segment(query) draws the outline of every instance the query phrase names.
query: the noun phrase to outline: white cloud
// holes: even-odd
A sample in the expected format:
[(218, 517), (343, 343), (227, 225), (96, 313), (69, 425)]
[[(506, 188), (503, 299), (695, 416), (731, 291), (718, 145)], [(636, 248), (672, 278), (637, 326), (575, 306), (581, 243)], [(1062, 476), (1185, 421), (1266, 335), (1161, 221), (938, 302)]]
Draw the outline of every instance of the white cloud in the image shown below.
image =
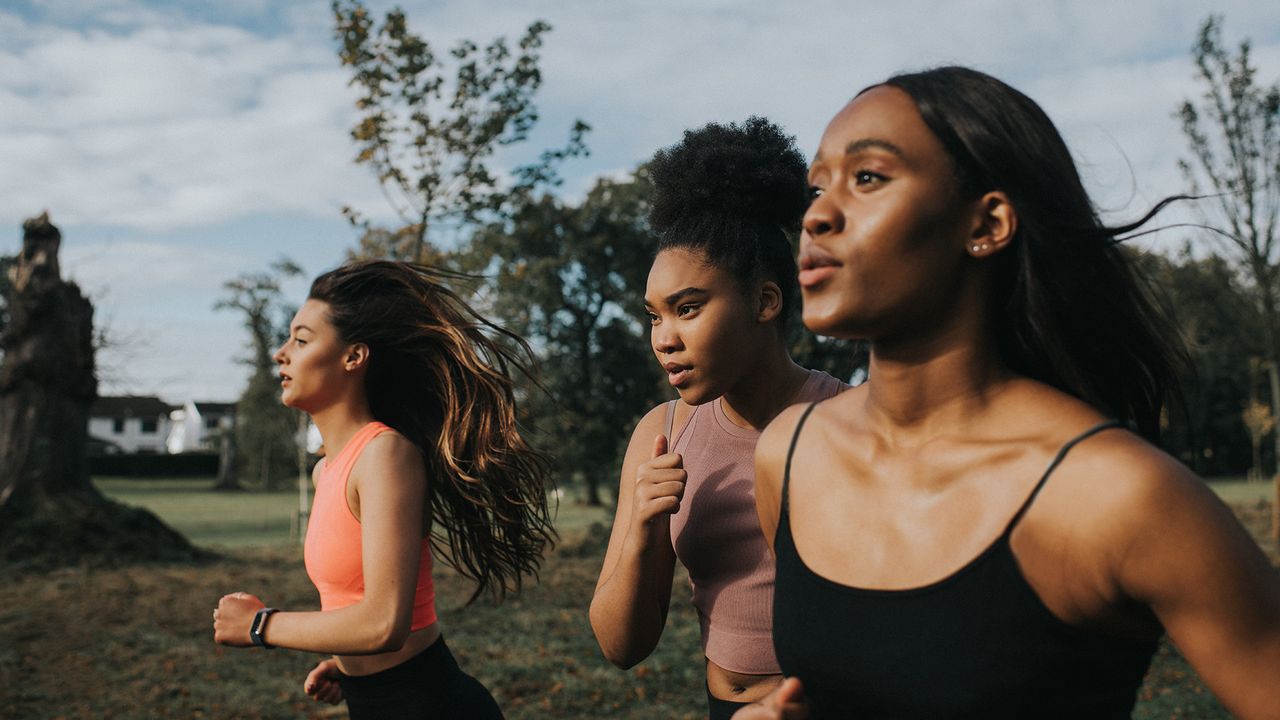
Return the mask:
[[(317, 268), (339, 261), (345, 235), (336, 211), (345, 203), (383, 220), (391, 215), (368, 170), (352, 163), (353, 93), (337, 60), (327, 3), (304, 0), (285, 2), (166, 3), (137, 0), (43, 0), (0, 9), (0, 239), (28, 216), (48, 207), (67, 234), (65, 265), (99, 298), (99, 313), (131, 337), (143, 337), (131, 354), (116, 352), (130, 379), (119, 387), (159, 391), (166, 399), (234, 397), (245, 373), (233, 360), (244, 343), (237, 317), (210, 311), (222, 281), (287, 252)], [(625, 172), (691, 127), (763, 113), (796, 134), (802, 150), (812, 152), (828, 119), (854, 92), (899, 70), (956, 62), (986, 70), (1024, 90), (1043, 105), (1067, 137), (1097, 202), (1116, 219), (1128, 219), (1182, 186), (1174, 163), (1185, 147), (1172, 113), (1180, 100), (1198, 93), (1189, 54), (1195, 31), (1209, 11), (1223, 13), (1228, 44), (1250, 36), (1263, 79), (1280, 78), (1280, 19), (1271, 0), (1024, 3), (1008, 0), (943, 3), (914, 0), (880, 3), (817, 0), (788, 3), (664, 0), (646, 2), (405, 0), (409, 23), (443, 51), (460, 39), (517, 38), (531, 20), (543, 17), (554, 26), (543, 47), (542, 121), (528, 147), (558, 146), (576, 116), (592, 123), (592, 158), (566, 164), (566, 194), (581, 195), (595, 178)], [(100, 238), (81, 247), (77, 230), (86, 227)], [(397, 0), (370, 2), (378, 16)]]

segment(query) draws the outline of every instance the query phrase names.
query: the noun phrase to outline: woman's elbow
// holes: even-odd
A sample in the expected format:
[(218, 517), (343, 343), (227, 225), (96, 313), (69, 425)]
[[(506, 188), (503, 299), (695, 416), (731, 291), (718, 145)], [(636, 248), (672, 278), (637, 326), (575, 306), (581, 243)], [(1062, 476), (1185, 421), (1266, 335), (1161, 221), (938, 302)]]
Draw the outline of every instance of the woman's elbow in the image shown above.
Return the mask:
[(378, 654), (398, 651), (404, 646), (411, 632), (411, 624), (408, 618), (402, 620), (394, 617), (385, 622), (380, 623), (370, 639), (371, 645), (370, 650), (372, 654)]
[(614, 637), (618, 634), (603, 611), (593, 602), (589, 612), (589, 617), (593, 632), (603, 655), (610, 663), (623, 670), (628, 670), (646, 658), (649, 652), (640, 653), (627, 646), (635, 643), (628, 643), (626, 638)]

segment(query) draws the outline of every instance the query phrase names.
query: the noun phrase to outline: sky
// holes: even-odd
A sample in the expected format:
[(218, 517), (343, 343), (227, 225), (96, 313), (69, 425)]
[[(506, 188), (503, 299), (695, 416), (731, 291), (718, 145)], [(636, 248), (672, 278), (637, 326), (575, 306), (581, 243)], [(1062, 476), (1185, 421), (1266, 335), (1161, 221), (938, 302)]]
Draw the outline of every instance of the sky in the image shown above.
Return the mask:
[[(338, 61), (328, 0), (178, 0), (4, 0), (0, 5), (0, 255), (20, 249), (22, 220), (46, 210), (63, 233), (62, 268), (90, 297), (111, 344), (99, 354), (101, 394), (155, 394), (167, 402), (235, 400), (247, 380), (246, 333), (237, 314), (213, 309), (225, 281), (288, 256), (313, 276), (341, 263), (358, 236), (339, 211), (351, 205), (376, 222), (395, 222), (370, 170), (354, 163), (355, 93)], [(1173, 113), (1182, 101), (1200, 95), (1189, 51), (1199, 26), (1211, 11), (1224, 15), (1224, 38), (1231, 47), (1248, 37), (1264, 84), (1280, 80), (1280, 17), (1273, 0), (1112, 0), (834, 1), (560, 0), (404, 0), (409, 27), (443, 50), (464, 39), (517, 38), (535, 18), (552, 24), (542, 52), (543, 85), (537, 97), (541, 120), (525, 149), (503, 158), (513, 164), (564, 141), (575, 118), (591, 124), (590, 157), (566, 163), (561, 195), (579, 198), (599, 177), (623, 175), (690, 128), (763, 114), (795, 135), (802, 152), (811, 157), (828, 120), (855, 92), (896, 72), (946, 64), (965, 64), (1002, 78), (1038, 101), (1063, 132), (1103, 217), (1114, 222), (1139, 216), (1160, 197), (1185, 190), (1176, 162), (1188, 152)], [(1149, 247), (1170, 252), (1196, 237), (1189, 229), (1171, 229), (1142, 240)], [(304, 300), (307, 279), (284, 286), (289, 302)], [(1194, 208), (1167, 214), (1164, 224), (1196, 220)], [(378, 17), (393, 4), (368, 2)]]

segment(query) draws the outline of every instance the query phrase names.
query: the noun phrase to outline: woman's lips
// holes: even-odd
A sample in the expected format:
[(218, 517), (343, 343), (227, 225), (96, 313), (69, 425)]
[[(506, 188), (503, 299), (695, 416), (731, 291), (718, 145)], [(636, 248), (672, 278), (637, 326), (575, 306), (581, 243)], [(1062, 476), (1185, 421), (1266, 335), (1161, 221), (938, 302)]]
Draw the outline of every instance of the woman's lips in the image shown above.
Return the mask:
[(837, 272), (838, 266), (821, 266), (809, 269), (801, 270), (798, 275), (798, 281), (801, 287), (807, 288), (816, 286)]
[(692, 367), (672, 363), (668, 363), (663, 366), (668, 374), (668, 380), (670, 385), (674, 387), (678, 387), (686, 382), (690, 378)]
[(807, 244), (802, 250), (798, 259), (799, 270), (798, 281), (801, 286), (807, 288), (816, 286), (824, 281), (836, 272), (841, 265), (839, 260), (819, 246), (812, 244)]

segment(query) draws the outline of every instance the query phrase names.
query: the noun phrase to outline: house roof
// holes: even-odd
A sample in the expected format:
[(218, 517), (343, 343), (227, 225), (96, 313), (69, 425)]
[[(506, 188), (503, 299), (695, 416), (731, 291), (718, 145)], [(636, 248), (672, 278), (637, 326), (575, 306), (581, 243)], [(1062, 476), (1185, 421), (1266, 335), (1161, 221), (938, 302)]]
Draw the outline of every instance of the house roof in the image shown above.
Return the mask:
[(194, 403), (198, 412), (202, 414), (218, 414), (220, 415), (233, 414), (236, 408), (236, 403), (213, 402), (201, 401), (195, 401)]
[(117, 397), (99, 397), (91, 407), (90, 413), (91, 417), (138, 417), (167, 416), (173, 408), (168, 404), (153, 396), (121, 396)]

